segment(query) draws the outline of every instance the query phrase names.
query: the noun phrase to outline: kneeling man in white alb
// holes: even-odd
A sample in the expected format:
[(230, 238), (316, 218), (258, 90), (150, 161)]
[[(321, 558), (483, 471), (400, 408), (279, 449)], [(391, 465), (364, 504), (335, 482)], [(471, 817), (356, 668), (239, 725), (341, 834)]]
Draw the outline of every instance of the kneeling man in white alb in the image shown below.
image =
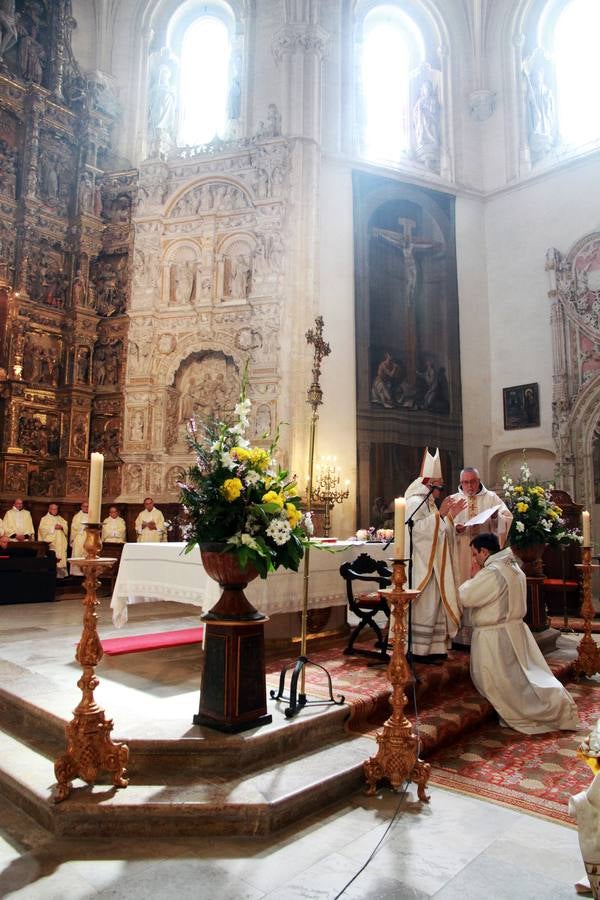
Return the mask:
[(523, 618), (526, 612), (526, 578), (510, 548), (501, 551), (497, 537), (490, 533), (482, 533), (470, 541), (474, 560), (481, 568), (474, 577), (459, 587), (461, 605), (472, 610), (473, 636), (471, 650), (471, 677), (476, 688), (495, 708), (504, 724), (528, 735), (558, 730), (575, 730), (579, 723), (576, 704), (571, 696), (553, 675)]

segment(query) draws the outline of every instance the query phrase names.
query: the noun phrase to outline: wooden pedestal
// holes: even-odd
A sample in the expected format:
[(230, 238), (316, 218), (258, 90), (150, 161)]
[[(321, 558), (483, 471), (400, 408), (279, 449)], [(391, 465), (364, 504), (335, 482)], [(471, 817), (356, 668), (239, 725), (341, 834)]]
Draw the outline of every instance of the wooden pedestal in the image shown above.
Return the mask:
[(235, 733), (272, 722), (272, 716), (267, 714), (266, 697), (264, 633), (266, 618), (258, 621), (205, 621), (204, 667), (201, 687), (199, 713), (193, 717), (193, 724), (207, 726), (228, 733)]

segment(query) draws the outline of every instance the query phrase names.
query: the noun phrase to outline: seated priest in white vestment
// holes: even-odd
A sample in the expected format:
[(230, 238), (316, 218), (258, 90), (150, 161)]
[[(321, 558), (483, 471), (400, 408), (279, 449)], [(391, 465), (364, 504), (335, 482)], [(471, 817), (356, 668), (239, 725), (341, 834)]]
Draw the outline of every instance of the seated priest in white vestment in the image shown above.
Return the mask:
[[(83, 501), (80, 506), (80, 510), (75, 514), (71, 522), (70, 533), (71, 556), (77, 558), (85, 557), (84, 544), (86, 533), (85, 527), (89, 522), (88, 505), (88, 501)], [(83, 576), (83, 571), (76, 563), (70, 562), (70, 575)]]
[(164, 517), (161, 511), (155, 507), (152, 497), (147, 497), (144, 501), (144, 509), (137, 517), (135, 523), (135, 528), (138, 542), (159, 542), (167, 540), (167, 535)]
[(445, 499), (438, 510), (435, 500), (439, 498), (443, 486), (439, 450), (433, 457), (426, 448), (420, 475), (405, 491), (407, 528), (405, 548), (408, 554), (410, 546), (410, 528), (408, 523), (412, 520), (412, 587), (422, 592), (412, 603), (412, 654), (416, 661), (434, 663), (446, 658), (448, 648), (459, 626), (460, 614), (444, 519), (449, 512), (457, 514), (465, 502)]
[(573, 698), (553, 675), (523, 618), (526, 612), (526, 578), (510, 548), (501, 551), (498, 539), (493, 533), (483, 533), (472, 540), (472, 554), (481, 571), (459, 588), (460, 600), (464, 607), (471, 609), (473, 630), (470, 665), (472, 681), (479, 692), (494, 706), (503, 724), (525, 734), (534, 734), (558, 730), (575, 730), (579, 723), (577, 708)]
[[(460, 474), (460, 484), (458, 492), (452, 495), (452, 499), (464, 499), (466, 504), (464, 508), (454, 516), (449, 513), (446, 522), (452, 555), (452, 562), (457, 588), (476, 573), (470, 543), (479, 533), (490, 532), (497, 535), (501, 549), (504, 545), (514, 517), (501, 498), (482, 484), (478, 470), (472, 467), (465, 467)], [(470, 609), (464, 609), (461, 621), (461, 626), (454, 639), (454, 644), (465, 647), (470, 646), (472, 629)], [(465, 525), (469, 520), (488, 510), (495, 510), (483, 524)]]
[(21, 541), (26, 540), (33, 540), (35, 532), (30, 512), (24, 508), (24, 504), (22, 498), (16, 498), (12, 508), (5, 513), (3, 524), (4, 530), (11, 540)]
[(68, 525), (65, 519), (59, 515), (59, 508), (57, 503), (50, 503), (48, 509), (48, 513), (41, 518), (38, 528), (38, 540), (43, 541), (48, 543), (50, 549), (54, 551), (57, 563), (57, 579), (66, 577), (67, 571)]
[(102, 542), (126, 543), (126, 524), (123, 518), (119, 514), (119, 510), (115, 505), (109, 507), (109, 515), (102, 521)]

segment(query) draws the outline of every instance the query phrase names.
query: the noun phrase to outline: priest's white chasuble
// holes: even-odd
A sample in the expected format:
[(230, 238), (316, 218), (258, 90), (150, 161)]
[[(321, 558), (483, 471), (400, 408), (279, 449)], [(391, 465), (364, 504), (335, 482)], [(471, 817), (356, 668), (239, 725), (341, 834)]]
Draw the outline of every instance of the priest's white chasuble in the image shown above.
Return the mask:
[(38, 529), (38, 540), (47, 542), (50, 548), (55, 552), (57, 563), (57, 571), (58, 577), (65, 577), (67, 566), (68, 530), (68, 526), (66, 521), (61, 515), (54, 515), (47, 513), (40, 521)]
[[(70, 543), (71, 541), (71, 554), (73, 557), (80, 558), (85, 556), (84, 545), (86, 534), (85, 527), (89, 521), (89, 514), (80, 510), (73, 518), (71, 524)], [(82, 569), (74, 563), (70, 563), (70, 574), (79, 576), (84, 574)]]
[(23, 535), (33, 540), (35, 532), (30, 512), (27, 510), (18, 510), (13, 507), (5, 515), (3, 524), (5, 533), (12, 538), (18, 535)]
[(102, 522), (102, 542), (122, 543), (126, 543), (126, 523), (121, 516), (114, 517), (108, 516)]
[[(167, 537), (164, 516), (160, 510), (155, 507), (150, 511), (144, 509), (137, 517), (135, 523), (135, 528), (138, 542), (157, 542), (166, 541)], [(157, 528), (143, 527), (144, 523), (154, 522)]]

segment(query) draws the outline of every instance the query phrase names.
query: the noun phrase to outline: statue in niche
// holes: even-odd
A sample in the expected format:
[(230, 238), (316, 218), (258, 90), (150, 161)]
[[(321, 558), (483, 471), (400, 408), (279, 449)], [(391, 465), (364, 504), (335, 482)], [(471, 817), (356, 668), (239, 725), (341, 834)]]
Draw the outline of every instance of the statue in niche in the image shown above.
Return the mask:
[(18, 53), (19, 65), (22, 76), (24, 80), (38, 84), (42, 84), (44, 69), (44, 65), (46, 58), (46, 54), (44, 49), (37, 39), (38, 35), (36, 22), (32, 22), (30, 33), (24, 28), (21, 29), (21, 35), (19, 40)]
[(82, 347), (78, 349), (77, 364), (77, 380), (82, 383), (87, 384), (89, 378), (90, 356), (89, 348)]
[(275, 271), (279, 272), (283, 271), (284, 251), (283, 243), (279, 232), (275, 232), (269, 237), (268, 249), (268, 257), (271, 265)]
[(172, 83), (173, 78), (172, 63), (168, 49), (164, 47), (160, 53), (159, 60), (150, 84), (149, 95), (149, 128), (155, 149), (159, 152), (165, 137), (169, 143), (173, 140), (175, 127), (176, 94)]
[(117, 384), (119, 379), (119, 372), (117, 352), (117, 347), (121, 346), (121, 342), (116, 342), (115, 345), (108, 347), (106, 352), (105, 367), (105, 373), (106, 383), (110, 385)]
[(249, 258), (244, 255), (227, 258), (227, 268), (226, 295), (232, 298), (241, 299), (247, 297), (249, 285), (249, 280), (251, 277), (251, 270), (248, 259)]
[(236, 74), (232, 80), (230, 87), (228, 99), (228, 118), (231, 120), (236, 120), (240, 118), (241, 108), (241, 87), (239, 78)]
[(85, 425), (81, 421), (76, 423), (73, 429), (71, 446), (73, 456), (84, 457), (86, 453), (86, 448), (87, 438)]
[(127, 478), (128, 491), (132, 494), (139, 494), (142, 492), (143, 480), (143, 474), (141, 466), (137, 465), (130, 465)]
[(96, 350), (94, 359), (93, 378), (95, 385), (100, 386), (104, 385), (106, 382), (106, 355), (105, 357), (106, 352), (104, 349), (100, 348)]
[(143, 414), (140, 410), (133, 412), (131, 421), (129, 439), (133, 442), (142, 442), (144, 439), (144, 431), (145, 431)]
[(72, 305), (75, 307), (85, 307), (87, 304), (87, 286), (86, 281), (82, 273), (81, 269), (78, 269), (75, 279), (73, 281), (71, 296), (72, 300)]
[(425, 153), (437, 155), (441, 142), (440, 130), (441, 108), (433, 82), (429, 79), (424, 79), (421, 85), (419, 94), (413, 108), (413, 119), (416, 142), (417, 155), (425, 157)]
[(131, 208), (131, 198), (126, 194), (121, 194), (114, 200), (113, 200), (110, 208), (109, 219), (113, 224), (128, 224), (130, 220)]
[(94, 190), (93, 179), (90, 173), (86, 171), (82, 173), (79, 188), (79, 206), (80, 212), (88, 213), (92, 211), (94, 198)]
[(265, 405), (261, 405), (257, 410), (256, 425), (255, 433), (258, 438), (270, 436), (271, 430), (271, 412), (269, 406)]
[(180, 262), (171, 266), (171, 304), (176, 305), (187, 304), (191, 302), (193, 298), (195, 289), (195, 267), (189, 263), (185, 262)]
[(544, 69), (541, 65), (530, 73), (524, 68), (527, 90), (528, 129), (530, 142), (534, 151), (541, 154), (547, 151), (554, 144), (555, 124), (555, 106), (553, 92), (546, 82)]
[(4, 57), (5, 53), (16, 43), (18, 36), (18, 31), (15, 14), (15, 0), (0, 0), (0, 62)]
[(57, 201), (59, 197), (59, 184), (58, 161), (56, 157), (50, 153), (46, 153), (41, 155), (41, 184), (43, 197), (48, 201), (53, 203)]
[(269, 136), (274, 137), (279, 137), (281, 134), (281, 115), (275, 103), (270, 103), (268, 107), (267, 120), (268, 126), (266, 130)]
[(196, 398), (195, 390), (196, 386), (196, 379), (191, 377), (185, 389), (181, 392), (179, 407), (179, 423), (185, 423), (192, 418), (193, 418), (195, 410)]
[(268, 273), (270, 269), (270, 266), (266, 251), (266, 243), (263, 235), (258, 235), (257, 242), (253, 255), (253, 275), (264, 275)]

